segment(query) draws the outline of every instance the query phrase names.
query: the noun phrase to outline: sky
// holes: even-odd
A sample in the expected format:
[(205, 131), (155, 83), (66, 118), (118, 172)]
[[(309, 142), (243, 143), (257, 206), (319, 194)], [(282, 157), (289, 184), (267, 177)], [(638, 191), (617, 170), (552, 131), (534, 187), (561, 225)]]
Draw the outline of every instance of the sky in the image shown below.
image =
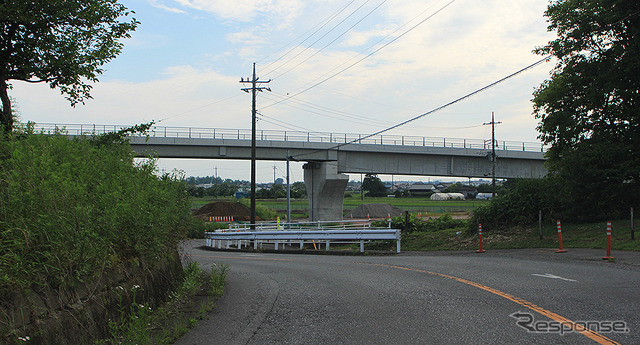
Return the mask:
[[(120, 0), (141, 23), (130, 39), (125, 40), (122, 53), (106, 65), (86, 104), (72, 107), (60, 93), (44, 84), (28, 84), (14, 81), (10, 96), (14, 98), (21, 120), (39, 123), (132, 125), (156, 120), (158, 126), (247, 129), (251, 128), (251, 96), (241, 90), (240, 78), (251, 76), (252, 64), (256, 62), (256, 74), (272, 91), (257, 94), (258, 129), (296, 130), (322, 132), (370, 134), (443, 106), (540, 60), (532, 51), (554, 39), (544, 15), (548, 2), (541, 0), (242, 0)], [(538, 135), (531, 100), (533, 91), (549, 76), (554, 64), (553, 60), (538, 65), (484, 91), (384, 134), (476, 139), (491, 139), (491, 113), (500, 124), (496, 126), (496, 140), (536, 142)], [(157, 166), (164, 171), (179, 169), (187, 176), (216, 175), (225, 178), (249, 180), (250, 162), (244, 161), (160, 159)], [(275, 177), (285, 177), (285, 162), (257, 162), (257, 182), (270, 182)], [(293, 163), (291, 171), (292, 182), (303, 180), (301, 163)]]

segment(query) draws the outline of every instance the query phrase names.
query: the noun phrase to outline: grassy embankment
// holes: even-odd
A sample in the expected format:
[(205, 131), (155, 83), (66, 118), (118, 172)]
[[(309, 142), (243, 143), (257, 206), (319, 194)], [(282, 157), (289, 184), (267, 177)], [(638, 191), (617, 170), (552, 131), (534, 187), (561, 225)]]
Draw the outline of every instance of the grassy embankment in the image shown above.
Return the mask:
[[(545, 224), (542, 229), (543, 239), (540, 239), (538, 226), (524, 227), (495, 230), (487, 229), (483, 231), (484, 239), (483, 243), (484, 249), (533, 248), (558, 248), (558, 240), (556, 224)], [(420, 251), (427, 250), (474, 250), (478, 248), (478, 235), (469, 231), (467, 226), (430, 232), (413, 232), (403, 236), (402, 249), (408, 251), (416, 250)], [(585, 224), (562, 224), (563, 246), (566, 248), (596, 248), (606, 250), (606, 222)], [(612, 250), (627, 250), (640, 251), (640, 233), (636, 233), (636, 240), (631, 239), (629, 220), (618, 220), (612, 222)]]
[[(0, 279), (0, 343), (11, 343), (29, 340), (36, 343), (90, 343), (106, 336), (106, 343), (124, 343), (131, 337), (143, 336), (148, 341), (135, 341), (139, 343), (154, 343), (146, 337), (149, 327), (135, 322), (156, 312), (163, 302), (178, 295), (186, 297), (183, 286), (187, 284), (177, 249), (193, 222), (190, 213), (190, 202), (180, 177), (168, 175), (157, 176), (154, 160), (135, 162), (131, 148), (116, 137), (95, 140), (70, 139), (64, 136), (34, 134), (28, 130), (15, 132), (14, 137), (0, 139)], [(126, 333), (137, 327), (137, 332)], [(146, 312), (150, 306), (154, 312)]]

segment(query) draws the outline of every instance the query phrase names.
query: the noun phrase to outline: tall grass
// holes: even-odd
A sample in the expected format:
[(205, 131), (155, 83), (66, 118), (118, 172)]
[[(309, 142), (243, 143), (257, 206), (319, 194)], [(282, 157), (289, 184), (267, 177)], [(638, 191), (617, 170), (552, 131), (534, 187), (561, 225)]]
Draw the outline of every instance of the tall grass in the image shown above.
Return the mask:
[(81, 282), (108, 268), (129, 260), (141, 260), (151, 265), (174, 253), (178, 242), (184, 235), (190, 222), (189, 199), (178, 176), (167, 174), (157, 177), (154, 159), (135, 162), (129, 145), (119, 142), (101, 142), (69, 138), (61, 134), (49, 135), (38, 134), (28, 131), (9, 139), (0, 140), (0, 152), (4, 153), (0, 161), (0, 290), (17, 290), (36, 284), (44, 284), (54, 287)]

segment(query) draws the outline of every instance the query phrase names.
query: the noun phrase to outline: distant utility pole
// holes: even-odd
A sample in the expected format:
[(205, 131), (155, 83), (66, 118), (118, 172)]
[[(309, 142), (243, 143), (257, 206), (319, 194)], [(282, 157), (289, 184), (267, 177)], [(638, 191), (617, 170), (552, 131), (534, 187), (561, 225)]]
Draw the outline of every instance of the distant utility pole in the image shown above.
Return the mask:
[(273, 168), (273, 183), (275, 186), (276, 180), (276, 166), (274, 163)]
[(492, 169), (492, 198), (495, 197), (496, 182), (495, 173), (496, 162), (495, 145), (495, 126), (496, 124), (500, 124), (503, 122), (495, 122), (494, 113), (493, 111), (492, 113), (492, 118), (491, 122), (482, 124), (485, 125), (491, 125), (492, 127), (492, 151), (491, 155)]
[(267, 87), (257, 87), (258, 84), (268, 83), (272, 80), (264, 81), (260, 81), (255, 72), (255, 63), (253, 63), (253, 69), (252, 76), (245, 80), (241, 77), (240, 83), (250, 83), (251, 87), (240, 89), (248, 93), (251, 92), (252, 96), (252, 131), (251, 154), (251, 194), (250, 217), (251, 228), (255, 230), (256, 216), (255, 208), (256, 210), (256, 92), (258, 91), (262, 92), (264, 90), (271, 91), (271, 89)]

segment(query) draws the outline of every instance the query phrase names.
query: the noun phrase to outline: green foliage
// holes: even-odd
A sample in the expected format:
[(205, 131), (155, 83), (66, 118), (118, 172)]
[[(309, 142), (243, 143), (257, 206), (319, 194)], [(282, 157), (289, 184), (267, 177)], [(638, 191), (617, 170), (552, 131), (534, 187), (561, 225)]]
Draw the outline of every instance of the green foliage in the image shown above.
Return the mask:
[(139, 124), (129, 127), (123, 128), (116, 132), (110, 132), (104, 133), (98, 136), (92, 140), (93, 144), (100, 146), (106, 145), (119, 144), (124, 144), (128, 143), (126, 137), (130, 135), (140, 134), (147, 135), (149, 130), (152, 128), (156, 121), (152, 121), (144, 124)]
[(306, 186), (304, 182), (299, 181), (292, 184), (291, 185), (290, 190), (290, 194), (291, 198), (298, 199), (307, 197), (307, 193)]
[(120, 143), (106, 143), (97, 144), (81, 139), (70, 139), (64, 136), (27, 133), (16, 136), (14, 140), (0, 140), (1, 151), (8, 152), (8, 157), (0, 161), (0, 262), (0, 290), (23, 288), (35, 283), (54, 287), (74, 284), (94, 276), (106, 268), (115, 267), (128, 260), (140, 260), (152, 266), (174, 254), (179, 241), (183, 239), (191, 222), (190, 203), (180, 176), (166, 174), (156, 177), (155, 160), (144, 160), (136, 164), (130, 146)]
[(463, 185), (462, 183), (458, 182), (456, 182), (445, 189), (443, 192), (448, 193), (458, 193)]
[[(268, 220), (275, 221), (277, 216), (276, 211), (272, 209), (262, 205), (257, 204), (256, 207), (256, 216), (263, 220)], [(238, 201), (238, 202), (246, 207), (250, 207), (250, 200), (248, 199), (243, 198)]]
[(90, 95), (91, 87), (88, 82), (98, 82), (97, 76), (103, 73), (101, 66), (113, 59), (121, 52), (123, 46), (122, 39), (130, 37), (129, 32), (135, 30), (139, 23), (135, 18), (125, 23), (119, 20), (132, 14), (127, 8), (113, 0), (35, 0), (31, 1), (0, 1), (0, 42), (3, 42), (0, 57), (0, 95), (3, 107), (0, 119), (0, 126), (10, 133), (12, 127), (11, 105), (7, 93), (9, 87), (7, 80), (19, 80), (33, 82), (45, 82), (52, 88), (59, 88), (72, 104), (83, 103)]
[[(407, 233), (418, 232), (430, 232), (441, 231), (447, 229), (457, 229), (467, 227), (467, 220), (463, 219), (454, 219), (450, 214), (445, 214), (437, 218), (423, 220), (411, 214), (409, 218)], [(405, 230), (405, 215), (392, 217), (391, 222), (391, 227), (397, 229)], [(388, 221), (378, 221), (373, 223), (374, 226), (383, 227), (388, 225)]]
[(366, 174), (362, 184), (362, 189), (367, 192), (364, 196), (376, 197), (387, 196), (387, 190), (384, 184), (377, 175), (373, 174)]
[(191, 239), (200, 239), (204, 238), (204, 232), (208, 230), (207, 227), (207, 223), (203, 220), (198, 218), (192, 217), (190, 221), (190, 225), (188, 230), (187, 237)]
[(511, 180), (507, 182), (501, 194), (495, 196), (489, 203), (478, 208), (473, 211), (471, 220), (469, 224), (469, 230), (473, 232), (477, 230), (477, 224), (482, 224), (486, 228), (502, 227), (512, 225), (526, 225), (538, 222), (539, 211), (542, 211), (545, 219), (559, 216), (561, 211), (561, 199), (562, 195), (558, 193), (560, 181), (556, 179), (547, 178), (545, 179), (523, 179)]
[(550, 54), (558, 58), (557, 63), (550, 79), (544, 82), (534, 93), (534, 114), (540, 121), (538, 128), (541, 140), (551, 148), (547, 151), (550, 174), (563, 181), (562, 191), (567, 216), (577, 220), (594, 220), (619, 217), (621, 211), (640, 204), (640, 105), (637, 95), (640, 88), (640, 62), (640, 2), (623, 0), (556, 1), (551, 2), (545, 14), (550, 22), (549, 29), (557, 32), (558, 38), (535, 50), (540, 54)]
[[(227, 275), (231, 267), (225, 264), (214, 264), (210, 274), (205, 273), (197, 262), (190, 262), (184, 269), (184, 278), (180, 285), (170, 294), (170, 299), (165, 304), (153, 309), (148, 305), (136, 303), (136, 295), (140, 287), (134, 286), (130, 292), (121, 287), (117, 287), (116, 291), (122, 299), (118, 307), (118, 319), (109, 320), (110, 337), (99, 340), (94, 344), (170, 344), (197, 324), (197, 320), (187, 314), (194, 301), (194, 296), (209, 295), (201, 304), (197, 315), (201, 319), (214, 308), (217, 300), (223, 294)], [(131, 304), (123, 298), (127, 293), (131, 294)]]
[[(149, 327), (151, 320), (151, 307), (144, 304), (140, 304), (136, 299), (140, 287), (134, 286), (132, 290), (132, 300), (130, 303), (124, 302), (123, 296), (124, 292), (122, 287), (116, 288), (116, 293), (120, 294), (120, 303), (118, 307), (118, 319), (108, 320), (109, 329), (112, 339), (112, 343), (117, 344), (152, 344)], [(102, 344), (109, 343), (105, 340), (97, 342)]]
[(210, 278), (211, 288), (211, 294), (218, 297), (223, 295), (226, 282), (226, 278), (231, 267), (226, 264), (213, 264), (211, 270)]
[(275, 184), (269, 189), (265, 188), (261, 189), (256, 192), (256, 198), (261, 199), (270, 199), (285, 198), (286, 196), (286, 187), (282, 185)]

